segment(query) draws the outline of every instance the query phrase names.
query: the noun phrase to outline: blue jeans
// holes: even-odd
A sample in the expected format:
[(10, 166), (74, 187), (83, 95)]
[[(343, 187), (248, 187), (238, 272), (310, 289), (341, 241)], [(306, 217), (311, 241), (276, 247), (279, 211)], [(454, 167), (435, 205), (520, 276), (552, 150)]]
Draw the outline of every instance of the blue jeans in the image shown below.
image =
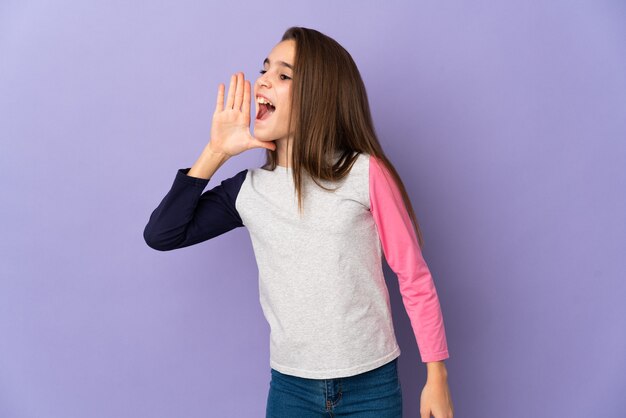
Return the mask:
[(266, 418), (314, 418), (326, 417), (383, 418), (402, 418), (402, 396), (401, 387), (398, 375), (397, 358), (384, 365), (372, 370), (359, 374), (347, 377), (331, 379), (312, 379), (283, 374), (271, 368), (271, 379), (267, 401)]

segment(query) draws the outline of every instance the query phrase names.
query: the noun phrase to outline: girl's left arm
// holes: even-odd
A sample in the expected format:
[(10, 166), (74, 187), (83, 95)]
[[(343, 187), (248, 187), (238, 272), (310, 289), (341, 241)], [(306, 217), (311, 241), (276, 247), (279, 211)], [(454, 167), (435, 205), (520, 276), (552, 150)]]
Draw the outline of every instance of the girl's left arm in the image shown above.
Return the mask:
[(369, 189), (370, 193), (370, 209), (375, 220), (386, 261), (398, 277), (400, 292), (416, 338), (420, 355), (427, 368), (427, 381), (421, 394), (420, 413), (423, 418), (430, 418), (431, 414), (436, 418), (453, 418), (453, 408), (447, 380), (448, 373), (444, 361), (449, 355), (440, 303), (432, 276), (423, 256), (410, 218), (400, 191), (393, 178), (382, 162), (370, 155)]
[[(397, 276), (404, 305), (410, 320), (416, 339), (421, 358), (423, 363), (436, 362), (449, 358), (449, 354), (442, 313), (436, 288), (430, 271), (424, 259), (410, 218), (400, 191), (393, 178), (382, 162), (371, 155), (369, 176), (370, 208), (379, 234), (382, 247), (387, 262)], [(429, 370), (440, 370), (441, 366), (429, 367)]]

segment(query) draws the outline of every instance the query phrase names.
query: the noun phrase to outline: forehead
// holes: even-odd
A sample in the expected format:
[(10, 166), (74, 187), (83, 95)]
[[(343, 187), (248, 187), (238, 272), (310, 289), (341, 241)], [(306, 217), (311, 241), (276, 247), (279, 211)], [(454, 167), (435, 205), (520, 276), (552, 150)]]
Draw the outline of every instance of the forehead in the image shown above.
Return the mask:
[(280, 42), (272, 49), (267, 57), (272, 64), (278, 61), (282, 61), (287, 63), (293, 65), (295, 56), (295, 48), (296, 44), (294, 40), (288, 40)]

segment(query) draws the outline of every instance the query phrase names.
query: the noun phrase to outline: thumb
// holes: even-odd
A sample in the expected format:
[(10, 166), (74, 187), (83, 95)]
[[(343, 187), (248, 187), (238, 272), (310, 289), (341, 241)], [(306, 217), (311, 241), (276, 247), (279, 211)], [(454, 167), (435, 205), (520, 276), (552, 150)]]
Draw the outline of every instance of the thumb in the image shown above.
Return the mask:
[(251, 147), (256, 148), (265, 148), (275, 152), (276, 148), (276, 145), (274, 141), (270, 141), (268, 142), (259, 140), (251, 135)]

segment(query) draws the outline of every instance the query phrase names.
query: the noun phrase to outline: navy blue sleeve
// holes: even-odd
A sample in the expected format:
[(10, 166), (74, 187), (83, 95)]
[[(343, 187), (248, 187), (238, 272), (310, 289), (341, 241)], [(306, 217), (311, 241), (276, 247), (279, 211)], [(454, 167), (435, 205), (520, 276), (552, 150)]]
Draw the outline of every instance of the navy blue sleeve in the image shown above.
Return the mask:
[(188, 176), (190, 168), (178, 169), (172, 187), (151, 215), (143, 233), (144, 239), (148, 246), (156, 250), (165, 251), (181, 248), (196, 244), (218, 236), (235, 228), (244, 226), (241, 218), (235, 206), (237, 196), (248, 170), (244, 169), (232, 177), (224, 180), (212, 189), (202, 193), (210, 179), (204, 179)]

